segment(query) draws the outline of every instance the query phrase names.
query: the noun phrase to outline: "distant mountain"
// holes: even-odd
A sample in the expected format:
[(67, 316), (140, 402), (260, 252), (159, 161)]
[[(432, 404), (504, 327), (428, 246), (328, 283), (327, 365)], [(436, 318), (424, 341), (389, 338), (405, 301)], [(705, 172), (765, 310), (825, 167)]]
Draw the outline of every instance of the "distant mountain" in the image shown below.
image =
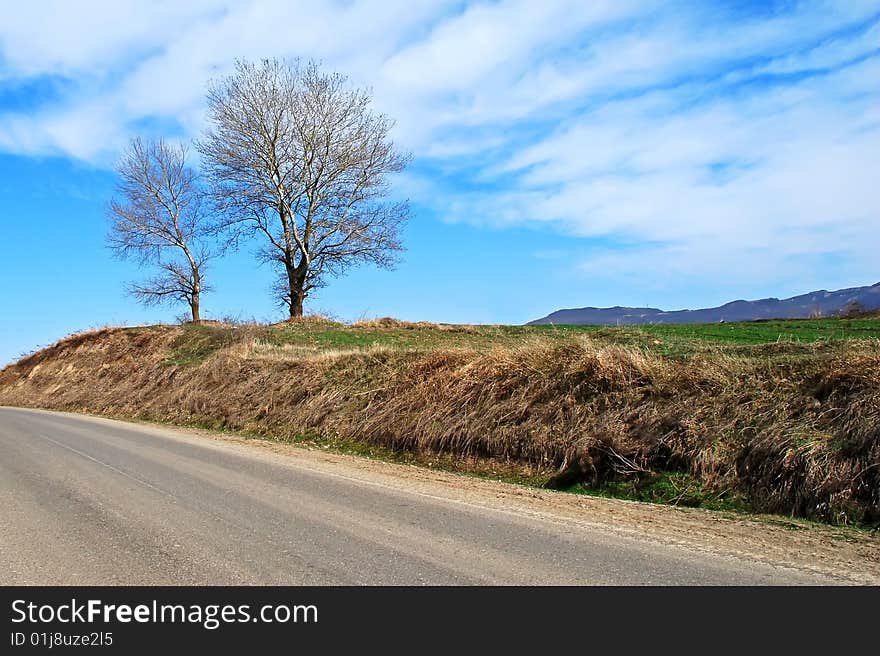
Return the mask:
[(558, 310), (542, 318), (532, 321), (528, 325), (546, 324), (575, 325), (634, 325), (658, 323), (706, 323), (759, 320), (764, 319), (785, 319), (808, 318), (812, 316), (831, 317), (858, 311), (871, 311), (880, 309), (880, 282), (871, 286), (851, 288), (834, 291), (821, 290), (785, 299), (770, 298), (752, 301), (736, 300), (715, 308), (692, 310), (665, 311), (655, 308), (640, 308), (624, 307), (600, 308), (590, 307)]

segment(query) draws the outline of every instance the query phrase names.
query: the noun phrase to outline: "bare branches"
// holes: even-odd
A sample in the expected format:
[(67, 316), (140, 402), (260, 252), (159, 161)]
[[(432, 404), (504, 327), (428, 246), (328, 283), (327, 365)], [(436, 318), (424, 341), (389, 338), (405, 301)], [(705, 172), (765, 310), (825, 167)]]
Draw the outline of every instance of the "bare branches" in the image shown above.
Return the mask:
[(142, 283), (133, 285), (129, 291), (144, 303), (185, 302), (190, 306), (194, 322), (199, 320), (200, 293), (206, 290), (202, 280), (206, 262), (214, 255), (206, 239), (206, 228), (204, 196), (195, 173), (186, 163), (187, 147), (168, 144), (162, 140), (146, 142), (135, 137), (131, 142), (116, 167), (119, 178), (116, 198), (108, 205), (108, 214), (112, 222), (107, 244), (119, 257), (137, 259), (141, 264), (158, 266), (162, 273)]
[(140, 299), (144, 304), (153, 305), (175, 301), (184, 302), (190, 304), (192, 298), (201, 292), (209, 291), (209, 287), (202, 282), (197, 290), (191, 270), (188, 265), (177, 262), (166, 262), (160, 264), (161, 273), (139, 284), (134, 282), (129, 288), (129, 292)]
[(198, 145), (217, 205), (223, 211), (223, 225), (239, 235), (246, 230), (262, 239), (261, 258), (276, 264), (288, 282), (278, 286), (277, 294), (294, 317), (302, 313), (302, 302), (310, 290), (321, 285), (326, 275), (340, 275), (348, 266), (366, 262), (385, 267), (393, 266), (402, 247), (398, 233), (408, 217), (408, 203), (388, 203), (389, 177), (405, 168), (409, 158), (398, 153), (389, 137), (393, 121), (370, 111), (370, 92), (349, 87), (345, 76), (323, 73), (316, 64), (264, 59), (260, 64), (239, 61), (233, 74), (211, 84), (208, 96), (210, 127)]

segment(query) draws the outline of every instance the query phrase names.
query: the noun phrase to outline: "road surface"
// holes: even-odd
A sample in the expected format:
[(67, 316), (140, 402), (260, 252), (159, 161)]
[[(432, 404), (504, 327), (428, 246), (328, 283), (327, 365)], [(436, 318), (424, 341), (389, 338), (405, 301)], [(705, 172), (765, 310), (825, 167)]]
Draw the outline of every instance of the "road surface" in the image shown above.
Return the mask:
[(690, 584), (817, 584), (837, 582), (819, 573), (652, 541), (636, 533), (624, 535), (587, 524), (556, 519), (552, 509), (539, 513), (448, 497), (424, 481), (413, 491), (373, 480), (342, 462), (316, 467), (311, 460), (291, 455), (178, 430), (44, 411), (0, 408), (0, 584)]

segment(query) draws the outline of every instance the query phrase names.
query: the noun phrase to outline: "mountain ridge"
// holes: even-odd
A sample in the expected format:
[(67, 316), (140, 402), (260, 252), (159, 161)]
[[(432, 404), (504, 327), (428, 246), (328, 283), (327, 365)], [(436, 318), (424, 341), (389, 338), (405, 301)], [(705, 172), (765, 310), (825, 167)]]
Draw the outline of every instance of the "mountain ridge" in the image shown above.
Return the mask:
[(667, 311), (658, 308), (617, 306), (605, 308), (591, 307), (560, 309), (525, 325), (557, 324), (572, 325), (641, 325), (655, 323), (710, 323), (775, 319), (800, 319), (818, 316), (832, 317), (859, 311), (872, 311), (880, 309), (880, 282), (868, 286), (847, 288), (833, 291), (819, 290), (783, 299), (774, 297), (752, 300), (737, 299), (716, 307)]

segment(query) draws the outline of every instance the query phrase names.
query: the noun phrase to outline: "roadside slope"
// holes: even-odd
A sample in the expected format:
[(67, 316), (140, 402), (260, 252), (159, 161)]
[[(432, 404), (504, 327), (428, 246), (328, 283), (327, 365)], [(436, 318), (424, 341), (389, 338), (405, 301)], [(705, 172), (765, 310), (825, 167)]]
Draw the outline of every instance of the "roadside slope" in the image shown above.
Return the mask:
[(280, 440), (376, 447), (429, 460), (435, 457), (453, 459), (459, 467), (556, 483), (675, 503), (788, 514), (842, 523), (880, 521), (880, 342), (872, 339), (744, 346), (692, 345), (689, 350), (635, 333), (613, 334), (629, 341), (616, 343), (595, 336), (522, 332), (511, 336), (503, 330), (380, 323), (351, 328), (317, 321), (295, 326), (167, 326), (103, 330), (75, 335), (0, 371), (0, 404), (50, 408), (240, 431)]

